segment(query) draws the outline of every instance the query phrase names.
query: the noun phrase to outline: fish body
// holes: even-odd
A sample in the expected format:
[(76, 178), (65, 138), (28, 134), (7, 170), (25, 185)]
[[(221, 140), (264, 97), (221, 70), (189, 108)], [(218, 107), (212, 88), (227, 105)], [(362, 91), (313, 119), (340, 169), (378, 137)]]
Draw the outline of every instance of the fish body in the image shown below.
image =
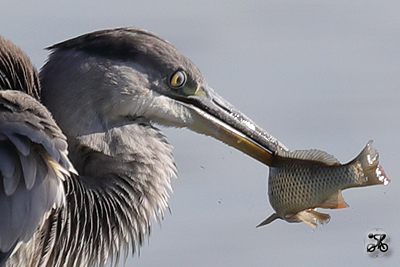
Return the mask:
[(276, 212), (261, 223), (257, 227), (265, 225), (279, 218), (291, 222), (304, 222), (315, 228), (319, 224), (325, 224), (329, 222), (330, 218), (328, 214), (317, 212), (316, 208), (327, 208), (334, 209), (348, 207), (341, 194), (341, 190), (352, 187), (365, 186), (379, 184), (387, 185), (390, 181), (379, 164), (379, 154), (370, 141), (356, 158), (346, 164), (341, 164), (335, 157), (321, 150), (307, 150), (283, 151), (278, 149), (275, 160), (270, 168), (268, 184), (268, 192), (270, 204)]

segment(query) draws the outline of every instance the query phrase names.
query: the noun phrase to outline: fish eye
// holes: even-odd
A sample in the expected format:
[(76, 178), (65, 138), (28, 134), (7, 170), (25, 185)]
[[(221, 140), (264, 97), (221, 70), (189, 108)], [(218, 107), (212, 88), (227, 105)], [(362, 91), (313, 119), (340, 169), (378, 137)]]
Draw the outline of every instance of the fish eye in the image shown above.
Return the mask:
[(173, 88), (179, 88), (183, 86), (186, 83), (187, 77), (186, 73), (182, 70), (177, 70), (179, 71), (174, 72), (171, 76), (169, 80), (169, 85)]

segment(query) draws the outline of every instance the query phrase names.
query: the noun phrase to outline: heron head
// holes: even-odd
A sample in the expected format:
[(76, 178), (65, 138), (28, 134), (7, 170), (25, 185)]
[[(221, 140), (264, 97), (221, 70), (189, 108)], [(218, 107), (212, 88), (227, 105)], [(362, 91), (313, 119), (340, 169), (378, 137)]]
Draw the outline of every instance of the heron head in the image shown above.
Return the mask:
[[(106, 124), (112, 124), (123, 119), (143, 117), (158, 124), (176, 127), (186, 127), (194, 131), (214, 137), (240, 150), (262, 162), (268, 164), (280, 143), (212, 90), (197, 67), (185, 56), (165, 40), (147, 31), (135, 28), (118, 28), (109, 30), (103, 30), (83, 35), (51, 46), (52, 53), (41, 71), (43, 85), (42, 100), (51, 111), (57, 121), (66, 132), (67, 136), (73, 134), (86, 134), (90, 131), (97, 131)], [(78, 121), (86, 116), (90, 126), (81, 128)], [(60, 104), (69, 109), (69, 116), (57, 116), (61, 112), (65, 113), (65, 109), (61, 109)], [(75, 125), (75, 133), (68, 134), (71, 125)], [(58, 90), (50, 90), (46, 88), (58, 88)]]

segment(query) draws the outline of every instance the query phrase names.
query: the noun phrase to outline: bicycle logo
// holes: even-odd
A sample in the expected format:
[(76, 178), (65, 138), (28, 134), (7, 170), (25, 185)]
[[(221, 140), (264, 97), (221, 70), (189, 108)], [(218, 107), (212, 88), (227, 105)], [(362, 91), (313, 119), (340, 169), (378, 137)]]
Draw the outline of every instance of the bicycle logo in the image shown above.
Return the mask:
[(369, 256), (374, 257), (380, 257), (384, 256), (387, 252), (389, 248), (389, 241), (387, 233), (384, 230), (380, 229), (374, 229), (370, 230), (365, 240), (366, 251)]

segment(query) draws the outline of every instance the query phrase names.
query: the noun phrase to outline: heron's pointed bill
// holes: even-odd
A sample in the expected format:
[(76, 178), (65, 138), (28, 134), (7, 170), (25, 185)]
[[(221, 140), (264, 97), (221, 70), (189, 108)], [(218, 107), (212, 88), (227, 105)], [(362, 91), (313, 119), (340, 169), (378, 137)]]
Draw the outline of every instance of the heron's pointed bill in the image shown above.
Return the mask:
[(189, 127), (194, 131), (208, 135), (220, 140), (225, 143), (245, 153), (263, 163), (267, 165), (271, 165), (273, 156), (276, 151), (278, 146), (284, 150), (288, 149), (265, 131), (259, 127), (243, 114), (218, 95), (211, 89), (207, 87), (206, 96), (192, 96), (187, 104), (192, 114), (193, 124)]

